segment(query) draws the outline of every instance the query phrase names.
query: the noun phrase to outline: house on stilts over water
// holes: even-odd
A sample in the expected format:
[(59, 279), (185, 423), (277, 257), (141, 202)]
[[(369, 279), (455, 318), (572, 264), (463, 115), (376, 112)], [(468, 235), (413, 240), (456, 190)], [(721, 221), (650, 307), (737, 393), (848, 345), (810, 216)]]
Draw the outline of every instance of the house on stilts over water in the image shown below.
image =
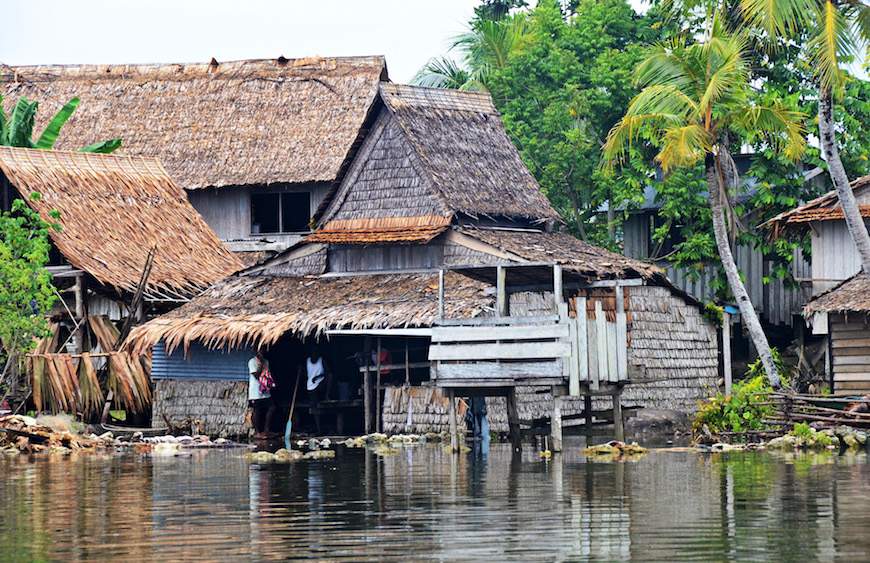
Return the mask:
[[(861, 261), (845, 222), (844, 216), (836, 192), (833, 191), (774, 218), (765, 224), (773, 237), (798, 237), (810, 234), (812, 249), (812, 281), (813, 296), (804, 308), (803, 313), (812, 335), (824, 337), (826, 344), (823, 348), (827, 380), (831, 392), (838, 395), (870, 394), (870, 280), (866, 272), (861, 272)], [(851, 185), (865, 224), (870, 216), (870, 175), (853, 180)]]
[(243, 266), (237, 257), (229, 252), (188, 202), (185, 195), (155, 158), (0, 147), (0, 209), (10, 210), (15, 199), (22, 199), (48, 223), (57, 223), (60, 229), (49, 231), (52, 246), (48, 268), (59, 298), (53, 310), (42, 312), (49, 317), (51, 335), (43, 339), (28, 359), (32, 393), (37, 410), (58, 410), (93, 415), (104, 407), (106, 385), (115, 397), (112, 407), (126, 409), (129, 414), (147, 412), (150, 407), (149, 356), (118, 351), (118, 345), (129, 328), (147, 317), (167, 312)]
[[(139, 353), (153, 347), (154, 420), (196, 419), (207, 433), (243, 434), (249, 360), (255, 348), (264, 350), (277, 384), (273, 397), (286, 408), (299, 384), (296, 412), (303, 415), (294, 427), (305, 428), (307, 415), (323, 417), (328, 432), (424, 432), (446, 430), (452, 414), (463, 415), (453, 396), (489, 395), (492, 426), (517, 432), (521, 420), (591, 414), (598, 401), (584, 400), (584, 395), (611, 395), (618, 405), (689, 410), (715, 390), (718, 373), (717, 328), (702, 315), (700, 304), (671, 285), (658, 267), (592, 246), (558, 230), (561, 222), (513, 146), (488, 95), (381, 83), (374, 106), (375, 118), (335, 192), (329, 196), (314, 234), (270, 259), (219, 282), (187, 304), (134, 329), (128, 343)], [(307, 404), (304, 379), (296, 381), (311, 346), (318, 346), (331, 368), (330, 398), (313, 407)]]

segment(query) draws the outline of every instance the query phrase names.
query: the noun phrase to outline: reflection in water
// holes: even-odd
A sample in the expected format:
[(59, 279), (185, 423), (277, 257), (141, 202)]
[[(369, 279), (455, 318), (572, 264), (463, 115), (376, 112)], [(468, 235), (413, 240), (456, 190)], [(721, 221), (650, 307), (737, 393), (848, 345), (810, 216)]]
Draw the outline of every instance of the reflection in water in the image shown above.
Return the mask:
[(635, 463), (587, 463), (579, 453), (581, 445), (568, 439), (565, 454), (543, 464), (532, 450), (513, 457), (506, 443), (454, 457), (437, 446), (408, 447), (395, 456), (379, 457), (366, 450), (339, 450), (335, 460), (266, 466), (249, 465), (237, 452), (199, 452), (179, 458), (77, 456), (72, 458), (1, 459), (0, 560), (43, 560), (312, 559), (578, 560), (860, 560), (870, 555), (868, 504), (870, 500), (870, 467), (865, 456), (779, 456), (757, 453), (706, 455), (683, 452), (654, 452)]

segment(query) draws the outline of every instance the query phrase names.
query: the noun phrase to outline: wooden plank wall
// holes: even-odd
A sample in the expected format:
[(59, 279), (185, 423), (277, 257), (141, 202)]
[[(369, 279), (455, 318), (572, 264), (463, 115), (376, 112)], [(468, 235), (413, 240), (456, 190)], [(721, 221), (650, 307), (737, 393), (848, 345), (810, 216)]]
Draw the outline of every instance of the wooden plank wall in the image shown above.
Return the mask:
[(840, 315), (831, 315), (831, 347), (835, 394), (863, 394), (870, 393), (870, 318), (865, 315), (854, 314), (847, 317)]

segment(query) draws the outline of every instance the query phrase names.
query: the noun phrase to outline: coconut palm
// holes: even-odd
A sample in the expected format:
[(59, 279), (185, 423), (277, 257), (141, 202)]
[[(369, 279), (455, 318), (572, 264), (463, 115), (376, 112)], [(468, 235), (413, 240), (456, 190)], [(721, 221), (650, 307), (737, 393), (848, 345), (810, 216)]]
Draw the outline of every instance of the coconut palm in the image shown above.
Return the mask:
[(450, 49), (461, 53), (461, 64), (448, 57), (433, 59), (414, 77), (414, 83), (421, 85), (468, 90), (486, 90), (492, 71), (502, 68), (507, 64), (509, 57), (523, 46), (530, 33), (526, 14), (518, 14), (495, 20), (485, 19), (478, 21), (465, 33), (456, 37)]
[[(61, 129), (75, 111), (80, 102), (79, 98), (75, 97), (68, 101), (52, 118), (36, 142), (32, 139), (35, 119), (39, 104), (24, 97), (18, 99), (10, 116), (7, 117), (2, 108), (3, 97), (0, 95), (0, 145), (39, 149), (52, 149), (59, 135)], [(104, 153), (111, 153), (121, 146), (121, 139), (113, 139), (106, 141), (98, 142), (79, 149), (81, 152)]]
[(864, 272), (870, 272), (870, 236), (863, 221), (838, 151), (833, 113), (833, 100), (842, 94), (847, 75), (840, 66), (865, 52), (870, 35), (870, 6), (863, 0), (741, 0), (741, 8), (748, 23), (766, 32), (769, 39), (784, 39), (807, 33), (809, 37), (804, 46), (817, 80), (819, 91), (819, 122), (820, 144), (845, 217), (847, 227), (858, 251)]
[(654, 47), (637, 69), (636, 79), (641, 90), (631, 102), (625, 115), (609, 133), (603, 150), (605, 165), (612, 165), (625, 159), (632, 143), (641, 136), (651, 140), (658, 148), (657, 160), (665, 172), (704, 162), (716, 244), (729, 286), (772, 386), (779, 387), (781, 381), (767, 340), (739, 273), (731, 250), (726, 220), (727, 191), (737, 183), (737, 172), (728, 152), (728, 136), (734, 134), (763, 134), (772, 147), (795, 159), (799, 158), (805, 147), (802, 115), (778, 103), (763, 105), (752, 101), (748, 66), (745, 59), (746, 39), (740, 36), (727, 34), (715, 20), (704, 42), (689, 44), (679, 39)]

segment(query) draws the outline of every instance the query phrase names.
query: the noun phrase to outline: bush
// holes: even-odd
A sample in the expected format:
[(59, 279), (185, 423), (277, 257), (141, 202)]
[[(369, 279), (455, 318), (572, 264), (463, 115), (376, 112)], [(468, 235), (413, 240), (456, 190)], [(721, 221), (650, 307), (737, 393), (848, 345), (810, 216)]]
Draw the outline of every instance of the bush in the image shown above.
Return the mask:
[(706, 401), (701, 402), (693, 422), (693, 434), (700, 435), (705, 426), (713, 434), (724, 432), (743, 432), (751, 430), (760, 430), (764, 428), (763, 420), (773, 414), (772, 406), (758, 403), (766, 403), (772, 390), (767, 381), (766, 376), (762, 374), (744, 380), (734, 384), (730, 396), (720, 393)]

